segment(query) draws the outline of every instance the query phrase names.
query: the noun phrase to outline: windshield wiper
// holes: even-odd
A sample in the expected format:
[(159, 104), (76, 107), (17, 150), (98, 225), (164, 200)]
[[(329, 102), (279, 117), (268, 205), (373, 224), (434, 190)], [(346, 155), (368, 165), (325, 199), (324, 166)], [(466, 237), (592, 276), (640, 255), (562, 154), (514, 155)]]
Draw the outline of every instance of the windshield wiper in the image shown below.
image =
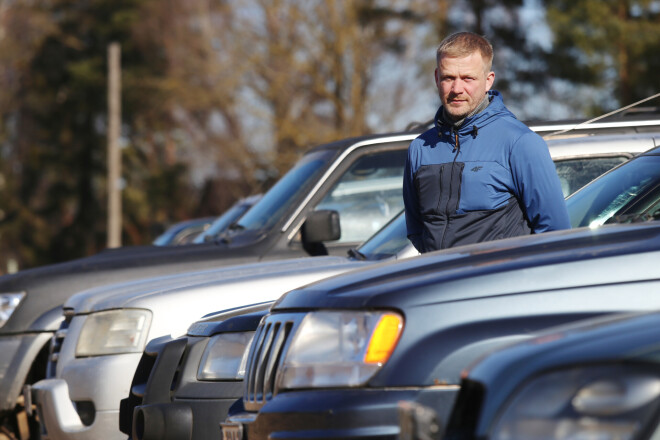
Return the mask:
[(247, 229), (242, 225), (236, 222), (234, 222), (227, 227), (227, 229), (220, 233), (215, 239), (215, 243), (222, 243), (227, 244), (231, 243), (232, 239), (232, 233), (239, 231)]
[(348, 253), (349, 257), (363, 261), (368, 259), (368, 257), (364, 254), (359, 251), (355, 248), (348, 249)]
[(616, 223), (637, 223), (656, 220), (660, 220), (660, 209), (650, 213), (630, 214), (614, 216), (612, 219)]
[(245, 228), (246, 227), (237, 222), (234, 222), (228, 226), (227, 230), (232, 231), (244, 230)]

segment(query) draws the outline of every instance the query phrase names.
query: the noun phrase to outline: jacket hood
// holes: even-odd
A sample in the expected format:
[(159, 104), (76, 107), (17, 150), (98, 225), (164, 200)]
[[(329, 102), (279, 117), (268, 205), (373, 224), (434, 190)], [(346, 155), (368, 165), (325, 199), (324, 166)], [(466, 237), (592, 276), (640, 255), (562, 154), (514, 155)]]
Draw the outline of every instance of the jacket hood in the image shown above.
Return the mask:
[[(479, 129), (487, 125), (500, 117), (516, 117), (504, 105), (501, 94), (495, 90), (491, 90), (486, 93), (490, 101), (486, 109), (470, 117), (466, 118), (458, 129), (459, 135), (466, 135), (471, 134), (477, 137)], [(434, 118), (435, 128), (440, 135), (450, 135), (454, 126), (451, 121), (447, 121), (444, 117), (444, 109), (441, 105)]]
[[(577, 287), (580, 282), (593, 283), (619, 282), (625, 280), (653, 279), (660, 276), (660, 266), (656, 268), (651, 262), (637, 265), (633, 268), (626, 265), (615, 266), (612, 270), (603, 270), (601, 257), (615, 257), (635, 253), (660, 252), (660, 225), (613, 225), (596, 229), (579, 229), (558, 231), (494, 241), (433, 252), (395, 263), (383, 263), (319, 282), (287, 293), (275, 305), (274, 310), (336, 308), (397, 308), (403, 310), (410, 307), (422, 307), (431, 304), (522, 292)], [(517, 276), (520, 272), (511, 272), (525, 269), (525, 276)], [(560, 267), (562, 276), (556, 276)]]

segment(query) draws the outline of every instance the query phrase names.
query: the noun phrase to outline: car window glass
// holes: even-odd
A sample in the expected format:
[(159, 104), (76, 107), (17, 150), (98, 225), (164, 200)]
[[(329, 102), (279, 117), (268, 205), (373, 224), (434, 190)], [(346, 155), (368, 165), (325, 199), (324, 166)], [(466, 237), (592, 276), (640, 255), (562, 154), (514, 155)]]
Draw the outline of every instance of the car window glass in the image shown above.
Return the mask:
[(393, 257), (411, 243), (407, 238), (407, 231), (404, 212), (401, 212), (392, 220), (358, 248), (359, 252), (365, 256), (368, 260), (376, 260)]
[[(643, 156), (634, 159), (604, 175), (583, 188), (568, 198), (566, 202), (571, 221), (572, 227), (591, 226), (599, 226), (621, 214), (642, 214), (654, 204), (653, 195), (659, 192), (658, 187), (660, 183), (660, 156)], [(642, 199), (650, 201), (642, 203)], [(656, 197), (660, 197), (659, 193)]]
[(262, 199), (244, 214), (238, 222), (240, 229), (251, 230), (267, 229), (273, 226), (287, 210), (291, 209), (310, 190), (309, 183), (317, 180), (322, 173), (327, 169), (336, 153), (336, 150), (319, 150), (307, 154), (264, 195)]
[(329, 209), (339, 212), (341, 232), (341, 237), (338, 243), (354, 242), (362, 242), (375, 233), (403, 209), (402, 187), (403, 173), (406, 156), (406, 149), (401, 149), (376, 152), (364, 155), (357, 159), (340, 178), (317, 206), (316, 210)]
[(564, 160), (555, 162), (556, 169), (562, 186), (564, 197), (566, 197), (579, 189), (600, 175), (629, 159), (628, 157), (622, 156), (615, 157), (585, 158)]
[(230, 224), (237, 220), (240, 216), (244, 214), (251, 205), (244, 203), (240, 203), (234, 205), (218, 218), (204, 231), (193, 239), (193, 243), (203, 243), (208, 240), (213, 238), (228, 228)]

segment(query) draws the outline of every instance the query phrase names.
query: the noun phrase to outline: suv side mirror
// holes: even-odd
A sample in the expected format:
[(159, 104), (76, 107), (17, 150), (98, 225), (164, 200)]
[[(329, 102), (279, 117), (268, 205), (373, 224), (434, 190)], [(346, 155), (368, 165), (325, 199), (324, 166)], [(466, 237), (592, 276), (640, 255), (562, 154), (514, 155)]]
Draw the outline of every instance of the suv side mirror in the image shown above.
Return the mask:
[(341, 231), (338, 212), (333, 210), (320, 210), (313, 211), (308, 214), (307, 218), (302, 227), (302, 242), (307, 245), (337, 240), (341, 237)]

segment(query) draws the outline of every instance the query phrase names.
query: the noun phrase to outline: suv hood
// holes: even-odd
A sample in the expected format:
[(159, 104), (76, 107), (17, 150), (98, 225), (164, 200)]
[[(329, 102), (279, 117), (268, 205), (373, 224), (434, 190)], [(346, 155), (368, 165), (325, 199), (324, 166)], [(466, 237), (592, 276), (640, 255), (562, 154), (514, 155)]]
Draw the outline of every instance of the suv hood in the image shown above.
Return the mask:
[[(298, 309), (392, 307), (404, 309), (410, 307), (525, 291), (532, 291), (579, 286), (582, 280), (603, 282), (660, 278), (660, 268), (657, 264), (657, 257), (640, 259), (634, 267), (619, 265), (617, 270), (603, 272), (595, 258), (646, 252), (660, 251), (660, 221), (648, 224), (607, 226), (596, 229), (585, 228), (553, 232), (496, 241), (435, 252), (399, 262), (380, 264), (339, 277), (321, 281), (289, 292), (278, 300), (272, 310), (278, 311)], [(511, 275), (512, 269), (525, 271)]]

